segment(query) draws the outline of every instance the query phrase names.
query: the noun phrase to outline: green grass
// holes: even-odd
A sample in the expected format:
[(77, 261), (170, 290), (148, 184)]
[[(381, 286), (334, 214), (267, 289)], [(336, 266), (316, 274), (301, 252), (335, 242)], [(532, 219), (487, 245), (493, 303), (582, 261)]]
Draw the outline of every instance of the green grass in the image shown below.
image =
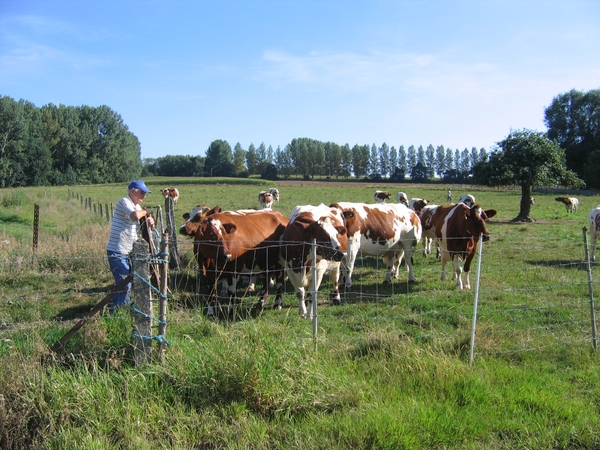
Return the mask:
[[(166, 335), (170, 344), (163, 361), (136, 367), (132, 360), (132, 324), (127, 310), (112, 316), (102, 315), (89, 322), (50, 359), (48, 349), (108, 293), (113, 283), (104, 255), (109, 222), (83, 207), (81, 197), (112, 205), (126, 192), (122, 185), (0, 190), (0, 238), (10, 243), (0, 245), (0, 395), (0, 448), (275, 449), (303, 448), (442, 449), (600, 448), (600, 365), (591, 343), (587, 273), (584, 258), (582, 227), (587, 226), (587, 212), (599, 203), (597, 196), (582, 197), (578, 214), (568, 214), (553, 194), (535, 193), (534, 224), (510, 223), (518, 212), (519, 190), (452, 187), (455, 197), (470, 191), (486, 209), (495, 208), (499, 214), (487, 223), (493, 239), (484, 245), (474, 366), (469, 364), (474, 291), (458, 291), (453, 280), (440, 281), (440, 264), (432, 257), (415, 256), (416, 283), (407, 284), (405, 271), (392, 284), (382, 285), (384, 271), (379, 260), (365, 257), (357, 264), (353, 290), (345, 294), (343, 306), (332, 306), (327, 298), (330, 282), (323, 283), (318, 300), (319, 326), (315, 342), (311, 322), (299, 317), (297, 301), (288, 284), (284, 310), (253, 310), (256, 297), (239, 292), (241, 299), (233, 318), (211, 322), (203, 313), (204, 302), (195, 298), (195, 267), (190, 240), (179, 239), (182, 268), (173, 278)], [(153, 207), (163, 204), (159, 189), (175, 185), (182, 195), (175, 211), (178, 225), (182, 214), (198, 203), (230, 209), (258, 207), (257, 192), (275, 184), (259, 181), (211, 180), (211, 184), (197, 184), (198, 180), (147, 179), (152, 192), (143, 203)], [(378, 188), (444, 203), (447, 186), (354, 184), (350, 187), (304, 185), (281, 187), (281, 202), (274, 207), (287, 215), (296, 204), (326, 204), (340, 200), (369, 202)], [(39, 248), (32, 249), (33, 204), (40, 205)], [(470, 284), (475, 285), (476, 257)]]

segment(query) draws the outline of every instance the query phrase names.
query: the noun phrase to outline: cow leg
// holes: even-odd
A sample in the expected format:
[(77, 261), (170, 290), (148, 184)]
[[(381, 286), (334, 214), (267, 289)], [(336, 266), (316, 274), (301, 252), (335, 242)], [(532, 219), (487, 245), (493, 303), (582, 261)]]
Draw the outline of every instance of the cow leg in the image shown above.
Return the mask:
[[(335, 270), (330, 271), (330, 279), (333, 287), (332, 300), (335, 305), (341, 305), (342, 302), (340, 293), (339, 288), (340, 269)], [(317, 284), (320, 285), (320, 283)]]
[(348, 241), (348, 247), (346, 256), (342, 262), (342, 275), (346, 290), (352, 288), (352, 276), (359, 248), (360, 243), (355, 241), (354, 239)]
[(414, 248), (410, 247), (412, 248), (405, 250), (405, 257), (408, 274), (408, 280), (409, 282), (413, 282), (415, 281), (415, 277), (413, 269), (413, 258)]
[(251, 275), (249, 278), (248, 287), (249, 288), (247, 288), (249, 292), (253, 292), (256, 290), (257, 276), (258, 275)]
[(426, 257), (431, 253), (432, 239), (430, 238), (425, 237), (423, 238), (424, 242), (424, 256)]
[(440, 249), (441, 270), (441, 275), (440, 280), (445, 282), (446, 278), (446, 263), (450, 261), (450, 256), (448, 251), (444, 249)]
[(591, 250), (590, 257), (591, 261), (595, 261), (595, 253), (597, 238), (596, 232), (593, 228), (591, 231)]
[(296, 295), (298, 299), (299, 303), (299, 313), (301, 317), (307, 318), (308, 316), (305, 300), (305, 288), (303, 287), (299, 287), (298, 289), (297, 287)]
[(462, 259), (459, 255), (455, 255), (452, 259), (457, 286), (457, 288), (462, 290), (463, 288), (462, 275), (463, 272)]

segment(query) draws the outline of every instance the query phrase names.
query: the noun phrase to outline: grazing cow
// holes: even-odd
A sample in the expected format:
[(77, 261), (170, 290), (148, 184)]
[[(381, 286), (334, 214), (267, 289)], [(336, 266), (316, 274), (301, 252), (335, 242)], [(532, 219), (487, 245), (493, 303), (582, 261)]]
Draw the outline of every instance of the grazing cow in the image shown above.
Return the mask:
[[(324, 274), (329, 271), (333, 289), (333, 299), (336, 304), (341, 303), (339, 288), (339, 281), (341, 261), (345, 256), (348, 246), (348, 238), (344, 224), (344, 218), (339, 209), (321, 204), (317, 206), (310, 205), (296, 206), (292, 211), (289, 222), (281, 238), (280, 257), (286, 273), (295, 290), (299, 303), (299, 312), (302, 317), (309, 317), (306, 306), (305, 299), (306, 289), (312, 287), (312, 263), (316, 265), (316, 276), (315, 283), (317, 292), (322, 281)], [(316, 261), (312, 261), (312, 246), (313, 238), (316, 242)]]
[(161, 190), (161, 192), (165, 199), (169, 197), (169, 188), (165, 188)]
[(452, 202), (452, 193), (451, 189), (448, 189), (447, 194), (447, 202), (450, 203)]
[(374, 204), (339, 202), (330, 205), (339, 209), (344, 216), (348, 239), (348, 251), (342, 269), (346, 288), (350, 288), (352, 284), (352, 275), (358, 253), (375, 256), (383, 255), (384, 263), (388, 266), (384, 282), (389, 283), (394, 276), (403, 256), (405, 256), (409, 282), (415, 280), (412, 263), (412, 257), (416, 246), (421, 237), (421, 224), (416, 212), (400, 204)]
[(459, 199), (459, 203), (463, 203), (470, 207), (474, 206), (476, 201), (474, 196), (469, 194), (464, 194), (466, 195), (462, 195)]
[(263, 209), (271, 209), (271, 208), (273, 204), (273, 194), (267, 191), (261, 191), (258, 195), (258, 200), (261, 205), (262, 210)]
[(589, 227), (591, 238), (591, 246), (590, 259), (595, 262), (595, 252), (597, 240), (600, 236), (600, 205), (590, 211), (588, 217)]
[(277, 188), (271, 188), (267, 191), (273, 196), (274, 201), (278, 203), (279, 203), (280, 198), (280, 194)]
[(408, 200), (407, 194), (403, 192), (398, 192), (396, 198), (396, 200), (397, 202), (405, 205), (408, 206), (409, 201)]
[(389, 192), (385, 191), (377, 190), (374, 194), (374, 201), (377, 203), (385, 203), (386, 200), (390, 199), (391, 195)]
[(564, 204), (566, 208), (567, 213), (571, 212), (572, 213), (576, 213), (579, 205), (579, 201), (577, 198), (573, 197), (556, 197), (555, 200)]
[[(199, 223), (194, 236), (194, 249), (196, 256), (205, 261), (210, 261), (215, 272), (213, 288), (220, 279), (223, 283), (221, 295), (229, 296), (232, 309), (236, 302), (237, 281), (239, 276), (246, 274), (252, 278), (261, 275), (265, 280), (261, 306), (265, 306), (269, 292), (269, 280), (275, 277), (277, 289), (275, 306), (280, 307), (282, 301), (281, 297), (283, 288), (284, 272), (279, 260), (279, 242), (289, 220), (280, 213), (275, 211), (263, 211), (252, 214), (241, 214), (225, 212), (207, 215)], [(209, 316), (214, 312), (209, 304)]]
[[(453, 262), (454, 276), (459, 289), (470, 289), (469, 273), (472, 260), (477, 249), (479, 237), (483, 235), (483, 242), (488, 241), (490, 237), (485, 221), (497, 214), (496, 210), (483, 210), (479, 204), (469, 208), (465, 203), (459, 203), (455, 205), (438, 206), (431, 220), (434, 224), (436, 237), (439, 243), (442, 267), (441, 280), (446, 280), (445, 266), (447, 262)], [(466, 275), (463, 283), (463, 273)]]

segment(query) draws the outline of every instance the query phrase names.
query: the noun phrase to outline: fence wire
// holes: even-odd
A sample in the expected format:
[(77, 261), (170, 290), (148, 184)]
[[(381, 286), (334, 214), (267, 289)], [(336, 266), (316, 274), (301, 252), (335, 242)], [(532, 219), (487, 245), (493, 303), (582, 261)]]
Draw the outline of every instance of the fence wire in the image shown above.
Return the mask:
[[(475, 355), (479, 357), (539, 351), (563, 345), (591, 347), (590, 303), (584, 245), (581, 241), (564, 239), (541, 239), (524, 244), (516, 242), (497, 242), (483, 247)], [(473, 308), (473, 290), (458, 291), (451, 275), (452, 265), (448, 264), (448, 280), (440, 281), (441, 268), (433, 253), (426, 258), (420, 245), (414, 255), (415, 283), (409, 283), (403, 266), (390, 284), (383, 284), (386, 270), (380, 257), (359, 254), (353, 274), (353, 287), (346, 292), (342, 287), (342, 307), (333, 306), (329, 298), (333, 286), (327, 274), (317, 294), (320, 330), (333, 330), (343, 325), (347, 331), (343, 337), (326, 333), (319, 333), (320, 345), (327, 345), (327, 340), (361, 341), (368, 333), (393, 332), (404, 339), (452, 348), (464, 346), (469, 337)], [(86, 298), (88, 303), (94, 304), (112, 287), (76, 286), (72, 291), (59, 294), (45, 292), (44, 286), (32, 287), (26, 294), (12, 297), (0, 290), (0, 306), (20, 307), (26, 312), (18, 322), (0, 308), (0, 338), (7, 338), (15, 331), (72, 324), (78, 318), (43, 320), (45, 303), (56, 300), (58, 295), (63, 295), (66, 302), (75, 295)], [(180, 269), (171, 273), (170, 309), (178, 310), (177, 320), (185, 320), (186, 310), (195, 321), (199, 311), (206, 316), (210, 290), (204, 279), (198, 276), (198, 264), (194, 256), (194, 242), (190, 239), (179, 239), (178, 244), (182, 262)], [(220, 272), (220, 277), (239, 277), (234, 312), (229, 311), (230, 297), (217, 292), (216, 303), (224, 306), (221, 317), (229, 321), (244, 320), (269, 320), (270, 314), (253, 315), (249, 313), (258, 303), (258, 294), (269, 282), (262, 271), (252, 270), (242, 274), (240, 268), (233, 263), (229, 270)], [(283, 295), (284, 307), (298, 309), (298, 299), (289, 281), (284, 284)], [(87, 264), (91, 260), (111, 279), (106, 257), (65, 258)], [(0, 271), (14, 270), (16, 261), (0, 259)], [(261, 284), (254, 290), (250, 290), (248, 284), (255, 277)], [(471, 286), (475, 281), (475, 261), (471, 271)], [(48, 258), (61, 262), (62, 257), (54, 255)], [(273, 294), (265, 308), (273, 307)], [(248, 243), (235, 243), (241, 248), (249, 247)]]

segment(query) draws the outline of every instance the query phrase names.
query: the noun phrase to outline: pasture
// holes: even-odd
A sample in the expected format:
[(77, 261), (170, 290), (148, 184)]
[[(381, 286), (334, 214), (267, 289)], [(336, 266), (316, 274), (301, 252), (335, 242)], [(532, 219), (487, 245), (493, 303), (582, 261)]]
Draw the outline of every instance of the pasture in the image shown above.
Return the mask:
[[(533, 223), (511, 223), (518, 212), (520, 190), (440, 185), (398, 185), (299, 181), (266, 183), (253, 180), (220, 180), (205, 185), (199, 180), (145, 180), (152, 191), (141, 206), (165, 205), (159, 190), (174, 186), (181, 194), (175, 209), (177, 226), (183, 222), (182, 215), (198, 203), (227, 209), (258, 208), (258, 192), (275, 185), (282, 197), (272, 208), (288, 215), (295, 205), (343, 201), (372, 203), (375, 189), (390, 191), (392, 202), (399, 190), (444, 205), (449, 186), (456, 198), (468, 192), (485, 208), (499, 211), (487, 224), (492, 237), (483, 247), (474, 365), (468, 363), (474, 291), (458, 291), (453, 280), (440, 281), (440, 263), (418, 251), (413, 261), (417, 282), (408, 284), (404, 269), (392, 284), (382, 284), (385, 271), (379, 258), (364, 257), (357, 261), (353, 287), (339, 307), (328, 302), (329, 282), (324, 282), (318, 294), (319, 328), (315, 342), (311, 322), (299, 317), (297, 301), (288, 283), (282, 310), (252, 308), (257, 299), (240, 288), (241, 303), (228, 319), (210, 320), (204, 314), (205, 303), (196, 294), (195, 266), (191, 239), (176, 236), (182, 262), (170, 294), (167, 338), (170, 344), (163, 361), (135, 368), (131, 361), (131, 319), (126, 311), (93, 320), (68, 342), (66, 350), (49, 361), (47, 349), (113, 287), (104, 249), (109, 229), (106, 219), (84, 208), (72, 193), (110, 205), (126, 193), (126, 187), (113, 185), (0, 190), (0, 371), (4, 382), (0, 392), (0, 448), (178, 448), (182, 449), (245, 448), (416, 448), (502, 449), (521, 448), (600, 448), (600, 365), (592, 344), (589, 289), (598, 292), (597, 267), (592, 268), (593, 282), (589, 285), (582, 231), (589, 211), (600, 203), (599, 196), (581, 196), (577, 214), (568, 213), (553, 193), (534, 192)], [(34, 256), (32, 249), (33, 204), (40, 205), (39, 248)], [(474, 287), (478, 256), (471, 271), (471, 283)]]

